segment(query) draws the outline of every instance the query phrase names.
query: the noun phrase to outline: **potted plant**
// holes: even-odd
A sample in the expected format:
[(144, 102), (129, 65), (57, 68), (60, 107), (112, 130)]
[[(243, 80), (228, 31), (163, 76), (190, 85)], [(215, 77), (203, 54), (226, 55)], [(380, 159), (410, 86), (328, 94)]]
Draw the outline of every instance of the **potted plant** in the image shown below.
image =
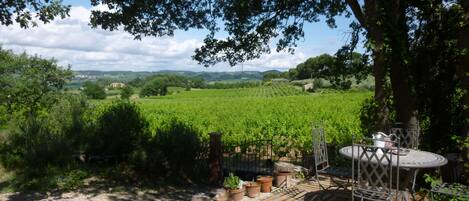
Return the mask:
[(288, 171), (284, 170), (286, 171), (280, 171), (275, 174), (275, 186), (278, 187), (289, 187), (290, 184), (289, 183), (291, 178), (292, 172)]
[(261, 188), (261, 192), (265, 193), (270, 192), (271, 192), (272, 182), (273, 179), (272, 176), (266, 176), (262, 175), (257, 177), (257, 182), (260, 184)]
[(241, 180), (236, 175), (235, 177), (233, 173), (230, 173), (228, 177), (226, 177), (223, 184), (224, 186), (228, 191), (230, 200), (238, 201), (243, 199), (244, 194), (243, 192)]
[(257, 183), (253, 181), (249, 181), (251, 182), (246, 182), (244, 186), (245, 186), (247, 193), (248, 197), (253, 198), (257, 197), (259, 195), (261, 186)]

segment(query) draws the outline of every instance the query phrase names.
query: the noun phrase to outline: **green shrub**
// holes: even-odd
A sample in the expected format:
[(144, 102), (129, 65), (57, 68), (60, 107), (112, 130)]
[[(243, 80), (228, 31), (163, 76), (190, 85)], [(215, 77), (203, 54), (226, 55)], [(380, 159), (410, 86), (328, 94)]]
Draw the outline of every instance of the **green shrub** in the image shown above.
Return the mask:
[(82, 170), (76, 169), (74, 170), (73, 170), (66, 172), (63, 176), (57, 177), (57, 186), (62, 190), (72, 190), (83, 185), (83, 180), (85, 179), (89, 176), (87, 172)]
[(134, 92), (132, 88), (133, 87), (127, 86), (121, 89), (121, 93), (120, 95), (121, 99), (128, 99), (132, 96)]
[(8, 120), (7, 111), (6, 107), (0, 106), (0, 130), (6, 127)]
[(95, 83), (89, 82), (85, 82), (83, 86), (84, 87), (83, 92), (88, 98), (95, 99), (105, 99), (106, 97), (106, 93), (104, 88)]
[(154, 78), (145, 84), (142, 88), (140, 92), (140, 96), (143, 97), (152, 96), (156, 96), (160, 95), (161, 96), (165, 96), (168, 92), (166, 81), (165, 79), (161, 78)]
[(128, 101), (117, 101), (106, 107), (104, 109), (97, 117), (95, 124), (95, 130), (89, 138), (89, 145), (87, 151), (87, 155), (94, 156), (108, 156), (120, 158), (122, 159), (128, 157), (135, 149), (141, 145), (144, 140), (148, 137), (148, 122), (141, 113), (140, 110), (136, 104)]
[(377, 112), (378, 106), (375, 100), (374, 101), (374, 97), (370, 97), (370, 98), (365, 99), (360, 110), (360, 125), (363, 132), (364, 133), (371, 133), (376, 132), (376, 124), (378, 119)]
[[(445, 193), (433, 193), (432, 198), (432, 200), (439, 201), (467, 201), (467, 198), (459, 197), (457, 195), (453, 195), (456, 193), (460, 193), (466, 195), (469, 193), (467, 189), (464, 185), (457, 183), (453, 183), (440, 188), (440, 191)], [(429, 174), (424, 174), (423, 176), (426, 183), (431, 185), (429, 186), (433, 188), (437, 186), (442, 184), (442, 182), (437, 176)], [(429, 191), (427, 190), (425, 189), (425, 191)]]
[[(377, 126), (378, 118), (378, 105), (375, 100), (374, 97), (370, 97), (365, 100), (362, 104), (360, 111), (360, 125), (363, 133), (370, 134), (377, 131), (378, 129), (378, 124)], [(387, 102), (389, 114), (388, 119), (390, 122), (394, 122), (394, 118), (395, 114), (394, 110), (391, 105), (392, 105), (392, 103), (389, 99)]]
[(135, 150), (132, 155), (131, 160), (137, 169), (143, 171), (147, 174), (152, 174), (156, 176), (166, 176), (173, 181), (179, 181), (198, 177), (197, 166), (196, 156), (200, 153), (202, 146), (201, 142), (198, 137), (200, 135), (198, 131), (191, 126), (174, 119), (172, 119), (158, 127), (155, 135), (140, 149)]
[(14, 169), (16, 170), (29, 168), (39, 170), (47, 168), (49, 166), (64, 166), (71, 162), (74, 154), (80, 150), (80, 143), (83, 142), (83, 133), (85, 133), (86, 125), (83, 117), (87, 107), (86, 103), (82, 98), (74, 96), (64, 96), (61, 100), (50, 109), (48, 113), (44, 113), (37, 116), (20, 117), (15, 120), (17, 127), (11, 128), (6, 141), (0, 145), (0, 162), (8, 169)]
[(176, 120), (172, 118), (172, 120), (158, 128), (155, 137), (156, 143), (161, 153), (168, 165), (168, 166), (166, 171), (171, 175), (177, 175), (188, 176), (192, 175), (194, 169), (194, 165), (196, 161), (196, 157), (201, 147), (201, 142), (198, 137), (199, 135), (198, 131), (191, 126)]

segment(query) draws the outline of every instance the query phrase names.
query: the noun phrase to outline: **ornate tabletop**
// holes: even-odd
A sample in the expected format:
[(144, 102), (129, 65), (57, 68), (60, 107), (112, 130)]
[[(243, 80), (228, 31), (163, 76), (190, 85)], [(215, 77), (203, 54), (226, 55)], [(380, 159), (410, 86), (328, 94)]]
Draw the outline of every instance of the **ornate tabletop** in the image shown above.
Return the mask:
[[(417, 169), (424, 168), (430, 168), (439, 167), (447, 164), (447, 159), (440, 155), (430, 152), (410, 149), (407, 155), (399, 157), (399, 168), (413, 168)], [(350, 159), (352, 158), (352, 146), (348, 146), (340, 149), (339, 152), (342, 155)], [(359, 148), (354, 146), (354, 157), (357, 157), (359, 153), (358, 154)], [(398, 156), (392, 154), (393, 160), (393, 166), (397, 166), (397, 161), (395, 157)], [(391, 154), (390, 152), (385, 154)], [(373, 160), (370, 161), (373, 162)]]

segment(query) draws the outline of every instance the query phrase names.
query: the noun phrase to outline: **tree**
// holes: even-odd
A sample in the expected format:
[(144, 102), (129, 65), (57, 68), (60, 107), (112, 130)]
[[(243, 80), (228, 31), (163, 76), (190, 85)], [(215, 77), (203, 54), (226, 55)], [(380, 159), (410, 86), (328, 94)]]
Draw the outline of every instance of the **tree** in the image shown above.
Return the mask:
[(271, 81), (273, 79), (283, 78), (287, 78), (289, 77), (285, 74), (281, 72), (275, 71), (267, 71), (263, 73), (263, 80), (264, 82), (269, 81)]
[(140, 92), (140, 96), (143, 97), (152, 96), (156, 96), (160, 95), (161, 96), (165, 96), (167, 93), (167, 85), (165, 81), (165, 79), (157, 77), (146, 83), (143, 87)]
[(11, 0), (7, 0), (0, 3), (0, 25), (8, 26), (17, 23), (23, 28), (28, 28), (31, 26), (37, 26), (36, 20), (42, 21), (44, 23), (48, 23), (53, 20), (58, 16), (62, 18), (67, 17), (70, 10), (70, 6), (64, 5), (61, 4), (61, 1), (55, 0), (44, 0), (46, 1), (38, 0), (19, 1)]
[(367, 78), (370, 73), (371, 69), (369, 65), (367, 56), (354, 52), (350, 53), (347, 47), (343, 47), (333, 56), (327, 54), (323, 54), (319, 56), (310, 58), (304, 62), (297, 65), (295, 73), (296, 79), (321, 78), (329, 80), (335, 88), (342, 89), (349, 89), (351, 85), (351, 78), (355, 78), (356, 81), (359, 82)]
[(88, 81), (84, 83), (83, 88), (83, 92), (88, 98), (93, 99), (105, 99), (106, 97), (106, 93), (104, 87), (101, 86), (96, 83), (95, 83)]
[(143, 86), (144, 84), (144, 80), (139, 77), (138, 77), (134, 79), (129, 82), (128, 85), (133, 86), (131, 87), (136, 87), (138, 88)]
[(121, 99), (128, 99), (132, 96), (134, 92), (133, 88), (129, 86), (125, 86), (125, 87), (121, 89)]
[(344, 89), (349, 89), (351, 85), (351, 78), (355, 78), (355, 81), (358, 83), (367, 78), (371, 73), (371, 69), (368, 63), (368, 56), (360, 54), (356, 52), (350, 52), (347, 46), (342, 47), (344, 48), (339, 49), (335, 55), (334, 64), (329, 66), (330, 68), (325, 71), (328, 73), (328, 78), (331, 82), (333, 86), (337, 88)]
[(204, 88), (206, 85), (206, 83), (204, 79), (200, 77), (194, 77), (196, 78), (192, 78), (188, 80), (189, 82), (189, 86), (192, 88)]
[(0, 48), (0, 106), (4, 106), (9, 114), (19, 111), (29, 115), (35, 115), (38, 110), (52, 106), (61, 90), (67, 81), (71, 79), (72, 75), (71, 71), (58, 66), (55, 60), (44, 59), (37, 56), (30, 56), (26, 54), (15, 54), (11, 51)]
[(296, 79), (322, 78), (326, 79), (330, 76), (329, 69), (335, 68), (335, 58), (332, 56), (328, 54), (322, 54), (322, 55), (315, 57), (310, 58), (308, 59), (304, 62), (297, 65), (296, 70)]

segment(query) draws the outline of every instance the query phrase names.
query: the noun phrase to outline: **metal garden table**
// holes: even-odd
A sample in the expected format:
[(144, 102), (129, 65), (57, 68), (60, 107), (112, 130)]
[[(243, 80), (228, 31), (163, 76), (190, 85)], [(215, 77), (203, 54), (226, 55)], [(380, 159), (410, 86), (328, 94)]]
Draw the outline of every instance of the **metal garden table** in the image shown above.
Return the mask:
[[(407, 149), (410, 151), (404, 156), (399, 156), (399, 168), (407, 170), (409, 172), (406, 178), (403, 178), (404, 184), (409, 184), (412, 178), (416, 171), (420, 169), (427, 168), (434, 168), (446, 165), (448, 161), (445, 157), (437, 154), (425, 151), (418, 150), (412, 149)], [(347, 158), (352, 159), (352, 146), (348, 146), (340, 149), (339, 152), (341, 155)], [(354, 156), (356, 157), (360, 154), (358, 147), (354, 147)], [(392, 166), (397, 166), (397, 160), (393, 158), (392, 162)], [(396, 155), (392, 155), (392, 157), (397, 157)], [(371, 160), (372, 163), (377, 160)], [(408, 199), (408, 195), (406, 195), (406, 199)]]

